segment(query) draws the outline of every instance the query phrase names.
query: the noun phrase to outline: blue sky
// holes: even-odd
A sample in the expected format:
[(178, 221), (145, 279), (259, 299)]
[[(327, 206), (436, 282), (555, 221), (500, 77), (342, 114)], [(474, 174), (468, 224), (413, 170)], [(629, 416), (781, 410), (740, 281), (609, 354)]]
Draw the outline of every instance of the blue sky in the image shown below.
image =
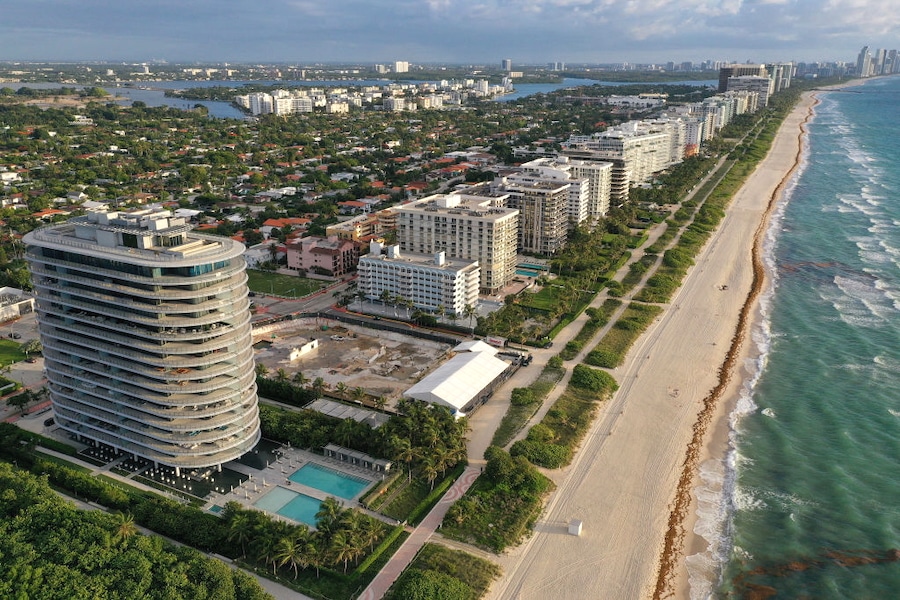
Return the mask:
[(262, 2), (227, 0), (3, 0), (0, 4), (0, 60), (73, 60), (283, 62), (295, 63), (344, 62), (372, 63), (406, 59), (411, 62), (494, 63), (505, 57), (520, 63), (544, 63), (552, 61), (599, 63), (689, 61), (854, 60), (861, 46), (896, 48), (900, 45), (900, 12), (893, 1), (881, 0), (268, 0)]

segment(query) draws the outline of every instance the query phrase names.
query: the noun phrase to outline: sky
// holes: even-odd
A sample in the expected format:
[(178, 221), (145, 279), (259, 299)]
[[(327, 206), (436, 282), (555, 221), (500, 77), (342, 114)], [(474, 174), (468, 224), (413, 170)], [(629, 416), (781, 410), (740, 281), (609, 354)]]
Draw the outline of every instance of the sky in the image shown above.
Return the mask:
[(861, 46), (890, 49), (900, 47), (900, 14), (893, 0), (267, 0), (260, 2), (238, 0), (3, 0), (0, 4), (0, 60), (45, 61), (134, 61), (274, 63), (348, 62), (370, 64), (405, 60), (411, 63), (491, 64), (507, 58), (519, 64), (568, 63), (655, 63), (714, 60), (741, 62), (798, 61), (855, 61)]

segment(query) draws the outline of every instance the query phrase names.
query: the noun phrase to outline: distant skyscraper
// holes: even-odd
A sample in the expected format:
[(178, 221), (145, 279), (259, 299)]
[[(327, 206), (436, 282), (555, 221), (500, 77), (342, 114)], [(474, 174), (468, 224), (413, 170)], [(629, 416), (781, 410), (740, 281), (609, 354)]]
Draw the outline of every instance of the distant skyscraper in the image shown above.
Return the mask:
[(396, 61), (394, 64), (394, 72), (399, 73), (405, 73), (409, 71), (409, 63), (406, 61)]
[(887, 49), (877, 49), (873, 59), (873, 75), (880, 75), (884, 74), (884, 67), (886, 62), (887, 56)]
[(503, 59), (502, 61), (501, 68), (506, 71), (508, 71), (512, 70), (512, 60), (510, 59)]
[(26, 234), (27, 256), (37, 296), (39, 325), (54, 416), (60, 428), (88, 444), (100, 444), (177, 470), (219, 466), (250, 451), (260, 439), (260, 431), (243, 245), (226, 238), (194, 234), (182, 218), (172, 217), (168, 211), (95, 212)]
[(868, 46), (864, 46), (860, 51), (857, 62), (857, 76), (862, 77), (867, 77), (870, 75), (872, 58)]

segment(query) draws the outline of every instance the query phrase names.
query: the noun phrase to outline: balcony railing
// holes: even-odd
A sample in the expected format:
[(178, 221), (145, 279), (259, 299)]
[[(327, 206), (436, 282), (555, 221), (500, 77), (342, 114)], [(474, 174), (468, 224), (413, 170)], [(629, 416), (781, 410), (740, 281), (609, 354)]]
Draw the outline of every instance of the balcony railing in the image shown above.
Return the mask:
[(202, 384), (171, 385), (155, 384), (139, 377), (135, 377), (122, 373), (107, 373), (97, 369), (84, 369), (67, 365), (67, 363), (48, 359), (45, 363), (48, 379), (62, 383), (60, 379), (54, 379), (54, 374), (96, 384), (93, 378), (98, 376), (116, 383), (103, 385), (130, 395), (135, 398), (144, 399), (155, 404), (177, 406), (209, 404), (226, 399), (251, 387), (255, 380), (255, 373), (252, 368), (234, 377), (219, 377), (214, 385)]
[(45, 326), (42, 330), (47, 340), (54, 339), (77, 345), (91, 344), (90, 347), (119, 357), (132, 359), (158, 369), (162, 368), (167, 370), (183, 367), (202, 367), (221, 363), (238, 364), (245, 359), (244, 354), (252, 354), (252, 348), (249, 344), (249, 338), (233, 340), (230, 346), (237, 346), (239, 342), (243, 342), (244, 349), (239, 352), (234, 352), (226, 350), (197, 351), (199, 346), (194, 347), (195, 352), (190, 355), (179, 354), (175, 355), (165, 355), (160, 349), (167, 350), (161, 346), (154, 345), (147, 348), (133, 344), (131, 347), (138, 347), (140, 351), (131, 350), (117, 342), (111, 342), (95, 335), (88, 336), (74, 333), (58, 327)]
[[(172, 407), (155, 405), (145, 401), (137, 400), (116, 390), (99, 387), (84, 389), (83, 382), (67, 380), (68, 385), (61, 385), (54, 383), (51, 387), (52, 398), (56, 401), (60, 397), (87, 404), (101, 406), (118, 414), (127, 415), (138, 420), (145, 420), (149, 423), (171, 423), (175, 420), (201, 421), (208, 426), (216, 426), (230, 423), (250, 411), (255, 402), (254, 389), (248, 390), (239, 398), (234, 398), (208, 405)], [(225, 420), (220, 421), (216, 420), (221, 415), (226, 415)], [(100, 398), (103, 394), (108, 398)]]
[[(212, 350), (230, 345), (245, 335), (250, 336), (250, 316), (249, 312), (229, 324), (218, 322), (202, 327), (180, 328), (176, 331), (157, 332), (112, 319), (82, 311), (69, 312), (49, 306), (38, 301), (39, 322), (58, 322), (57, 326), (82, 334), (137, 347), (142, 343), (150, 351), (161, 349), (167, 354), (193, 353), (201, 349)], [(161, 344), (148, 344), (129, 336), (164, 342)], [(119, 335), (118, 331), (127, 332), (131, 336)], [(190, 340), (200, 340), (199, 344), (185, 342)], [(110, 332), (108, 328), (116, 330)], [(228, 336), (233, 333), (234, 338)]]
[(70, 272), (62, 272), (49, 270), (35, 263), (31, 268), (32, 275), (38, 277), (81, 284), (93, 288), (121, 292), (135, 296), (156, 299), (188, 299), (204, 295), (209, 295), (209, 291), (214, 291), (218, 294), (229, 293), (244, 287), (248, 279), (245, 272), (236, 273), (228, 278), (223, 278), (214, 285), (204, 287), (196, 289), (187, 289), (183, 286), (193, 283), (193, 281), (183, 281), (176, 286), (168, 287), (162, 286), (155, 283), (149, 286), (162, 289), (146, 289), (124, 284), (94, 276), (90, 277), (75, 275)]
[(62, 362), (71, 362), (64, 357), (68, 354), (93, 363), (94, 367), (110, 373), (118, 369), (168, 383), (172, 380), (187, 381), (206, 379), (235, 372), (242, 372), (252, 360), (252, 350), (233, 355), (233, 360), (229, 361), (220, 360), (212, 362), (208, 368), (198, 369), (185, 366), (177, 366), (185, 363), (175, 360), (171, 361), (159, 360), (164, 366), (155, 367), (145, 354), (131, 352), (136, 362), (125, 361), (112, 356), (102, 356), (101, 352), (117, 355), (128, 353), (127, 349), (119, 351), (114, 348), (90, 348), (82, 346), (85, 340), (76, 338), (69, 340), (70, 345), (62, 346), (54, 342), (65, 338), (61, 336), (46, 336), (43, 348), (58, 352), (53, 358)]

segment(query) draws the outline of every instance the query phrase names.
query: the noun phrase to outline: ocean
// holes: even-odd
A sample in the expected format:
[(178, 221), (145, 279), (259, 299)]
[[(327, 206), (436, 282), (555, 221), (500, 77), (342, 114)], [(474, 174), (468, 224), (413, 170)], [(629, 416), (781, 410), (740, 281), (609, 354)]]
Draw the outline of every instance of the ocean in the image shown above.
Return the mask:
[(900, 586), (900, 174), (900, 77), (891, 77), (838, 91), (823, 92), (809, 128), (803, 163), (791, 183), (770, 228), (765, 253), (772, 284), (762, 300), (763, 320), (751, 335), (760, 354), (732, 420), (731, 451), (723, 471), (710, 463), (702, 466), (701, 517), (696, 530), (714, 543), (713, 556), (690, 556), (691, 598), (777, 598), (852, 599), (897, 597)]

